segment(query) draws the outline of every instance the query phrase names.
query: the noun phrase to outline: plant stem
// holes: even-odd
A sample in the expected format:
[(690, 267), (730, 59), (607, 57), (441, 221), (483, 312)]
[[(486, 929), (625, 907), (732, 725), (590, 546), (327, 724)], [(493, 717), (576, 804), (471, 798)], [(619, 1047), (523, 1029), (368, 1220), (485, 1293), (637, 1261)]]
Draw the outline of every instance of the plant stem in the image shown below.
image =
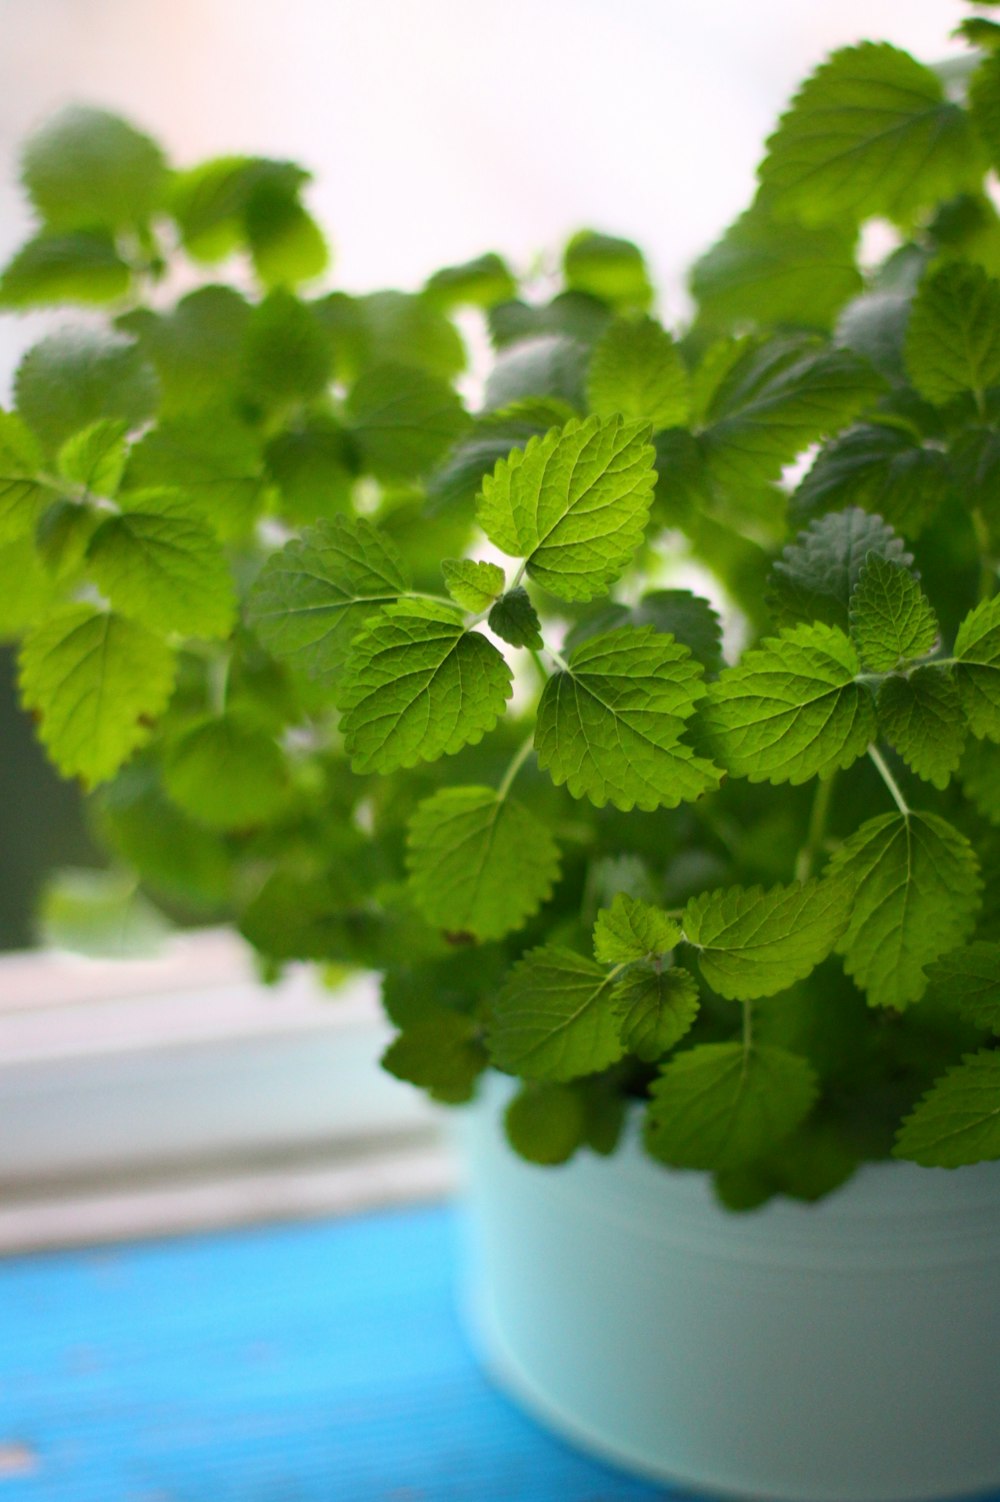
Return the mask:
[(979, 588), (979, 601), (991, 598), (994, 592), (997, 575), (997, 565), (992, 553), (989, 529), (980, 509), (976, 507), (972, 513), (974, 528), (981, 556)]
[(805, 842), (797, 857), (795, 871), (796, 880), (804, 883), (812, 873), (815, 861), (822, 850), (836, 776), (836, 771), (828, 777), (818, 779), (810, 815)]
[(753, 1016), (752, 1001), (743, 1001), (743, 1010), (742, 1037), (744, 1055), (744, 1067), (752, 1049), (753, 1037)]
[(893, 798), (898, 808), (903, 815), (908, 818), (911, 811), (897, 783), (885, 761), (874, 744), (868, 747), (868, 754)]
[(533, 734), (526, 739), (509, 764), (497, 791), (498, 801), (504, 801), (518, 773), (533, 749), (534, 742)]
[(213, 715), (220, 717), (224, 714), (226, 702), (231, 658), (229, 652), (214, 657), (210, 660), (207, 668), (209, 709)]

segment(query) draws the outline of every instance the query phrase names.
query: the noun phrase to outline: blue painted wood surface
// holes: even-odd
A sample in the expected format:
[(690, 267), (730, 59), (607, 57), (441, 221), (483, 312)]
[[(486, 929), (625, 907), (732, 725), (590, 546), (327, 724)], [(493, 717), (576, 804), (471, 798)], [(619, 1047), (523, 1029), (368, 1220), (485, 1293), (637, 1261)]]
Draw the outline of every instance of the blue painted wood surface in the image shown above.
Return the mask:
[(455, 1219), (452, 1210), (434, 1206), (336, 1221), (281, 1226), (0, 1262), (0, 1502), (647, 1502), (669, 1495), (585, 1459), (535, 1425), (486, 1383), (465, 1342), (454, 1311)]

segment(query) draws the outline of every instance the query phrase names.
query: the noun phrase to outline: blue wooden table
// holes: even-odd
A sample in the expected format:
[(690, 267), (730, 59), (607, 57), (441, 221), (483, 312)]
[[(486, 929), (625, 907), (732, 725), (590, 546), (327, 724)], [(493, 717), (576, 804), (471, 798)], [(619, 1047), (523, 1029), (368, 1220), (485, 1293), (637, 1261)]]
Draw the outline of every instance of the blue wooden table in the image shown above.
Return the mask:
[(534, 1425), (487, 1383), (472, 1359), (454, 1312), (455, 1224), (451, 1210), (434, 1206), (343, 1220), (274, 1227), (0, 1261), (0, 1502), (648, 1502), (668, 1495), (582, 1457)]

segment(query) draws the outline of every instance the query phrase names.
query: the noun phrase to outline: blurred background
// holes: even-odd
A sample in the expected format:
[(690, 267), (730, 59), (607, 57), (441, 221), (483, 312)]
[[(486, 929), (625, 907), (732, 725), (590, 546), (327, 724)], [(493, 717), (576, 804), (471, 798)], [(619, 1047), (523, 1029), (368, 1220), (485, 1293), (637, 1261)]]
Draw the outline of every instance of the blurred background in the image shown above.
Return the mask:
[[(684, 268), (749, 200), (761, 146), (795, 84), (829, 49), (864, 38), (887, 39), (933, 62), (955, 50), (949, 34), (965, 10), (958, 0), (580, 0), (198, 0), (0, 0), (0, 254), (5, 260), (29, 229), (17, 182), (17, 146), (27, 132), (68, 101), (82, 101), (121, 111), (159, 138), (177, 165), (229, 151), (293, 158), (316, 174), (308, 202), (335, 246), (334, 283), (350, 291), (418, 287), (432, 270), (495, 249), (522, 266), (559, 247), (570, 232), (585, 225), (640, 241), (661, 288), (660, 314), (668, 323), (684, 318)], [(32, 941), (31, 906), (45, 871), (57, 863), (94, 863), (74, 791), (48, 775), (34, 747), (31, 728), (15, 707), (11, 656), (0, 648), (0, 948), (18, 948)], [(5, 401), (19, 354), (38, 334), (41, 319), (0, 319), (0, 401)]]

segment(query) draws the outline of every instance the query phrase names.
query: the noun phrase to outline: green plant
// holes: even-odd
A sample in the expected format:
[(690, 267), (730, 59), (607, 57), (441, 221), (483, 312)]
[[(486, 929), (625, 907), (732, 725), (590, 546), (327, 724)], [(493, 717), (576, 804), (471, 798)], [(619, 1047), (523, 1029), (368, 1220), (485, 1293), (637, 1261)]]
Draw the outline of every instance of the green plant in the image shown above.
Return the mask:
[[(447, 1103), (465, 1101), (490, 1063), (523, 1081), (506, 1114), (511, 1142), (538, 1163), (615, 1148), (626, 1100), (645, 1100), (646, 1146), (667, 1164), (712, 1171), (725, 1204), (749, 1207), (776, 1193), (818, 1199), (873, 1156), (952, 1166), (1000, 1155), (1000, 221), (984, 180), (1000, 162), (1000, 27), (979, 16), (965, 24), (980, 52), (940, 73), (883, 43), (838, 51), (807, 81), (769, 142), (755, 202), (692, 270), (695, 316), (680, 337), (650, 317), (653, 293), (637, 247), (588, 231), (569, 242), (559, 272), (520, 281), (496, 254), (437, 273), (418, 294), (302, 292), (326, 267), (325, 241), (301, 201), (307, 175), (290, 163), (231, 157), (177, 173), (149, 138), (99, 110), (64, 114), (27, 143), (22, 173), (41, 227), (2, 273), (3, 304), (98, 303), (106, 316), (45, 338), (24, 357), (0, 432), (0, 626), (21, 637), (21, 690), (56, 767), (88, 785), (100, 834), (161, 907), (235, 921), (271, 971), (296, 958), (380, 970), (396, 1038), (384, 1064)], [(486, 318), (496, 357), (473, 415), (455, 392), (467, 355), (452, 314), (472, 308)], [(117, 873), (105, 893), (62, 888), (53, 899), (64, 922), (136, 897)], [(858, 256), (861, 229), (875, 221), (887, 254)], [(229, 280), (172, 291), (222, 262)], [(715, 604), (677, 581), (694, 567)], [(725, 666), (718, 604), (730, 627)]]

